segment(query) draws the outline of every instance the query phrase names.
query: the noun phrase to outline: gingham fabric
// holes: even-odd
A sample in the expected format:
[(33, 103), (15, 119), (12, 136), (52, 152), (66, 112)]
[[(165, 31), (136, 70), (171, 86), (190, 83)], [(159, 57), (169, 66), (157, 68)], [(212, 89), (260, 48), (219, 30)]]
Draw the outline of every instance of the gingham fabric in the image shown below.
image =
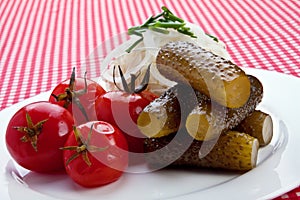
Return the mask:
[[(141, 24), (151, 15), (159, 13), (163, 4), (180, 17), (202, 27), (206, 33), (212, 34), (224, 41), (233, 60), (238, 66), (271, 70), (299, 77), (300, 73), (300, 13), (300, 1), (258, 0), (247, 1), (241, 0), (171, 0), (88, 0), (84, 1), (74, 0), (0, 0), (0, 78), (1, 82), (0, 93), (0, 110), (40, 93), (51, 90), (55, 85), (69, 76), (73, 65), (79, 70), (90, 54), (101, 44), (112, 36), (126, 31), (128, 27)], [(294, 199), (300, 197), (300, 191), (299, 187), (277, 198), (278, 199)]]

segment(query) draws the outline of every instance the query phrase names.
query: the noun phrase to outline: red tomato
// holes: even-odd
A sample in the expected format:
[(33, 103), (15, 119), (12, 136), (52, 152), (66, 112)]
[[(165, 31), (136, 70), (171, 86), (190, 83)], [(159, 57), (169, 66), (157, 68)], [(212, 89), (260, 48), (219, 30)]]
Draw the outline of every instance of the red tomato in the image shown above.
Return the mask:
[(9, 152), (16, 162), (26, 169), (38, 172), (50, 172), (64, 169), (63, 157), (63, 153), (59, 148), (63, 146), (68, 136), (72, 129), (74, 122), (73, 118), (70, 112), (60, 106), (46, 102), (36, 102), (25, 106), (16, 112), (9, 122), (6, 132), (6, 145)]
[[(96, 120), (95, 104), (95, 100), (101, 95), (105, 93), (105, 90), (96, 82), (88, 79), (82, 78), (75, 78), (75, 74), (74, 69), (71, 78), (64, 81), (58, 84), (53, 90), (49, 99), (50, 102), (57, 104), (66, 108), (73, 114), (75, 121), (77, 125), (90, 121)], [(86, 85), (84, 84), (86, 79)]]
[(98, 120), (106, 121), (110, 123), (119, 127), (123, 132), (127, 140), (128, 144), (128, 148), (130, 152), (134, 152), (138, 153), (143, 152), (143, 145), (144, 137), (138, 128), (136, 124), (138, 116), (147, 105), (157, 97), (157, 96), (149, 92), (142, 91), (141, 93), (129, 93), (121, 91), (111, 91), (99, 97), (96, 102), (96, 111)]
[(76, 127), (65, 144), (64, 151), (64, 157), (65, 167), (68, 174), (77, 184), (86, 187), (95, 187), (107, 184), (116, 181), (121, 176), (128, 166), (128, 161), (127, 142), (120, 130), (106, 122), (100, 121), (91, 121)]

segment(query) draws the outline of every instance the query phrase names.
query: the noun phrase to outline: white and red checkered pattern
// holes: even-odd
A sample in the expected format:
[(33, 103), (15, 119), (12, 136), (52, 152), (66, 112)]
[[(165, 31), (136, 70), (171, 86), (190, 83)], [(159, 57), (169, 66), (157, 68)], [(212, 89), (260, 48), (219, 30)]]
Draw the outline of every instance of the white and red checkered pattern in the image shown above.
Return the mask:
[[(115, 35), (126, 31), (128, 27), (140, 24), (151, 15), (159, 12), (162, 5), (166, 6), (177, 15), (186, 20), (199, 25), (208, 33), (215, 35), (225, 42), (233, 60), (239, 66), (272, 70), (300, 77), (300, 13), (300, 0), (276, 0), (268, 1), (254, 0), (250, 1), (238, 0), (184, 0), (92, 0), (88, 1), (70, 0), (0, 0), (0, 78), (1, 82), (0, 93), (0, 110), (25, 99), (51, 89), (58, 83), (69, 76), (73, 65), (79, 68), (88, 55), (104, 41)], [(298, 188), (276, 199), (299, 199), (300, 190)]]

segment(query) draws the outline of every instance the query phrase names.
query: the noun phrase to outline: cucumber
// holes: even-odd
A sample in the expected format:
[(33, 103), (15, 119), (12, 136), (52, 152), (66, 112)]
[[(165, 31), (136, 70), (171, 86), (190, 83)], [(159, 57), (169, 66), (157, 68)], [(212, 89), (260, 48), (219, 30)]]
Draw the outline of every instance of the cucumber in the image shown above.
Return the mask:
[(272, 119), (270, 115), (262, 111), (258, 110), (256, 110), (250, 115), (241, 122), (235, 129), (235, 130), (244, 132), (258, 139), (259, 143), (261, 147), (264, 146), (268, 145), (271, 141), (273, 136), (273, 123)]
[(244, 120), (248, 116), (254, 111), (257, 106), (261, 101), (263, 97), (263, 87), (260, 81), (254, 76), (248, 75), (251, 85), (251, 93), (249, 98), (247, 102), (242, 107), (238, 108), (228, 108), (220, 105), (212, 101), (203, 101), (198, 104), (191, 112), (187, 117), (185, 126), (189, 134), (197, 140), (210, 140), (215, 138), (219, 136), (223, 132), (232, 129)]
[(190, 86), (183, 84), (177, 84), (165, 92), (159, 97), (145, 107), (138, 117), (137, 122), (138, 127), (143, 134), (147, 137), (161, 137), (177, 131), (181, 125), (184, 126), (185, 120), (188, 114), (198, 103), (196, 95), (194, 91)]
[(237, 108), (243, 106), (247, 101), (250, 95), (250, 82), (244, 71), (232, 62), (214, 54), (192, 43), (183, 41), (177, 41), (168, 43), (160, 49), (156, 59), (157, 68), (161, 74), (172, 81), (189, 83), (195, 89), (206, 95), (213, 100), (226, 107), (233, 108)]
[[(204, 168), (216, 168), (239, 171), (247, 171), (253, 169), (256, 165), (259, 146), (259, 143), (257, 139), (245, 133), (234, 131), (229, 131), (219, 137), (215, 144), (210, 141), (206, 142), (195, 140), (191, 142), (187, 149), (185, 148), (185, 144), (190, 142), (191, 138), (185, 131), (179, 131), (178, 133), (174, 133), (160, 138), (146, 138), (144, 145), (146, 152), (145, 159), (150, 169), (157, 169), (169, 166), (185, 167)], [(201, 153), (207, 147), (207, 148), (214, 147), (203, 157)]]

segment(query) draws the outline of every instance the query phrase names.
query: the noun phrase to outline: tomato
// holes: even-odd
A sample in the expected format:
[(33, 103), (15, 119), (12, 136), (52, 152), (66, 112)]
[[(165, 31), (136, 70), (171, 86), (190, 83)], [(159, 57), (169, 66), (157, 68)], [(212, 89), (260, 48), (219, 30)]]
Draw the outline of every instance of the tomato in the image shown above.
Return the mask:
[(58, 84), (53, 90), (49, 98), (49, 102), (57, 104), (66, 108), (73, 114), (75, 121), (77, 125), (90, 121), (96, 120), (95, 101), (98, 97), (106, 92), (101, 85), (94, 81), (84, 78), (75, 78), (75, 70), (74, 68), (70, 79), (68, 79)]
[[(128, 148), (130, 152), (140, 153), (143, 152), (143, 145), (144, 137), (136, 125), (138, 116), (149, 103), (154, 100), (157, 96), (151, 92), (143, 90), (136, 91), (110, 91), (100, 96), (96, 101), (96, 112), (98, 120), (106, 121), (118, 127), (122, 130), (128, 142)], [(132, 80), (130, 84), (135, 83)], [(133, 88), (128, 86), (124, 86), (128, 88)]]
[(66, 171), (71, 178), (78, 184), (85, 187), (95, 187), (107, 184), (118, 180), (126, 169), (128, 165), (127, 141), (119, 129), (106, 122), (100, 121), (92, 121), (81, 125), (77, 126), (69, 137), (65, 144), (64, 151), (64, 159)]
[(10, 154), (19, 165), (27, 169), (38, 172), (43, 172), (45, 173), (55, 171), (64, 170), (63, 153), (59, 148), (63, 146), (71, 131), (74, 121), (70, 112), (62, 107), (48, 102), (36, 102), (27, 105), (18, 110), (10, 120), (6, 132), (6, 145)]

